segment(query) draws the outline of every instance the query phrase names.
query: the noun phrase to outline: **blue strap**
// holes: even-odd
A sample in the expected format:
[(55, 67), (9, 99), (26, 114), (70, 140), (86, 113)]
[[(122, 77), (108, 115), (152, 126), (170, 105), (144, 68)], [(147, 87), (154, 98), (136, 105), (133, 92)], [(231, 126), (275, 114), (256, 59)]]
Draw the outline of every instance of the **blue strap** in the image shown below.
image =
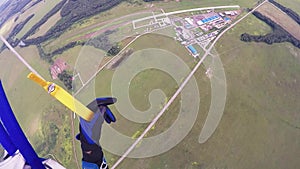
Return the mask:
[(10, 156), (13, 156), (14, 154), (17, 150), (16, 146), (14, 145), (5, 129), (3, 126), (1, 120), (0, 123), (0, 142), (2, 146), (7, 152)]
[(30, 144), (22, 130), (16, 119), (10, 106), (4, 91), (1, 81), (0, 82), (0, 118), (11, 140), (19, 150), (20, 152), (23, 156), (28, 164), (34, 169), (46, 169)]
[(98, 165), (93, 163), (85, 162), (87, 161), (82, 161), (82, 169), (99, 169)]

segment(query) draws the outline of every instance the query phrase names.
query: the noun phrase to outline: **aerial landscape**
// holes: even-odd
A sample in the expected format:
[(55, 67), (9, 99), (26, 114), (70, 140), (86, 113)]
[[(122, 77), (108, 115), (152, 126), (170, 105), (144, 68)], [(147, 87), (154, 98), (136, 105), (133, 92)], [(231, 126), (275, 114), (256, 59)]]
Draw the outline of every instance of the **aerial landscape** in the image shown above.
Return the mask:
[[(7, 0), (0, 3), (0, 34), (4, 39), (0, 39), (0, 78), (11, 106), (20, 125), (39, 157), (54, 159), (67, 169), (81, 168), (82, 155), (80, 142), (75, 138), (79, 131), (79, 116), (48, 94), (40, 87), (26, 77), (31, 71), (48, 81), (59, 85), (86, 106), (95, 98), (111, 96), (116, 97), (118, 101), (110, 107), (117, 120), (114, 124), (103, 123), (100, 142), (109, 168), (134, 169), (249, 169), (257, 168), (284, 169), (298, 169), (300, 165), (300, 12), (300, 0), (115, 0)], [(6, 45), (4, 41), (8, 42), (11, 46)], [(0, 147), (2, 156), (4, 150)]]

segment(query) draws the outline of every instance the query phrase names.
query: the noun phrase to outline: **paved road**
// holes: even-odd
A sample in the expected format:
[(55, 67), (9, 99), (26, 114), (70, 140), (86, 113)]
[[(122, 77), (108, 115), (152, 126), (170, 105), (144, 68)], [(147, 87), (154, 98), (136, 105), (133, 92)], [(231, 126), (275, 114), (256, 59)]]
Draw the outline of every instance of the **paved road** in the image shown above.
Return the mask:
[(230, 6), (220, 6), (212, 7), (196, 8), (184, 10), (181, 10), (170, 12), (154, 15), (138, 19), (137, 19), (132, 22), (137, 22), (146, 20), (154, 18), (157, 18), (165, 16), (178, 14), (183, 13), (197, 11), (206, 10), (217, 9), (234, 8), (239, 8), (241, 7), (237, 5), (234, 5)]

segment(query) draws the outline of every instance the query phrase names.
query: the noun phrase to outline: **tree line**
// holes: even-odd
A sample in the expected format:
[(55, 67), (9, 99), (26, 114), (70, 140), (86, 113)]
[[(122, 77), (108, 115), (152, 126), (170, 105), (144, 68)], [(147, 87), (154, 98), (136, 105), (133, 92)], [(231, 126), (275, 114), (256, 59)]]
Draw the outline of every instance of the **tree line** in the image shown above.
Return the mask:
[(83, 46), (85, 45), (92, 46), (94, 47), (102, 50), (108, 52), (107, 54), (108, 56), (112, 56), (116, 55), (119, 51), (120, 49), (119, 45), (111, 43), (108, 37), (111, 34), (115, 32), (115, 30), (108, 30), (103, 33), (88, 41), (79, 41), (71, 42), (64, 46), (53, 51), (49, 53), (46, 53), (43, 49), (41, 45), (42, 44), (37, 44), (38, 51), (41, 58), (47, 61), (51, 64), (53, 63), (53, 62), (52, 58), (57, 55), (61, 54), (66, 51), (76, 46)]
[(36, 1), (32, 3), (28, 9), (34, 6), (44, 0), (36, 0)]
[[(20, 40), (19, 39), (15, 39), (15, 37), (23, 28), (27, 23), (30, 20), (34, 17), (34, 14), (32, 14), (23, 21), (22, 21), (15, 26), (8, 36), (7, 41), (14, 47), (15, 47), (19, 44)], [(0, 53), (7, 48), (5, 44), (3, 44), (0, 50)]]
[(253, 41), (256, 42), (264, 42), (268, 44), (279, 43), (285, 42), (289, 42), (293, 44), (296, 47), (300, 48), (300, 40), (297, 39), (279, 25), (270, 19), (260, 13), (256, 11), (254, 11), (253, 14), (255, 16), (259, 19), (263, 21), (267, 24), (272, 28), (272, 32), (265, 35), (251, 35), (247, 33), (243, 33), (240, 38), (242, 41), (249, 42)]
[(273, 0), (269, 0), (269, 2), (273, 4), (277, 7), (283, 11), (294, 20), (299, 24), (300, 24), (300, 16), (295, 12), (291, 9), (286, 7), (285, 7), (277, 2)]
[(50, 53), (46, 53), (43, 49), (41, 45), (42, 44), (38, 44), (36, 45), (38, 49), (39, 54), (41, 59), (45, 60), (49, 63), (52, 64), (53, 62), (52, 58), (56, 55), (61, 54), (65, 51), (79, 45), (84, 45), (84, 42), (70, 42), (70, 43), (62, 47), (57, 49)]
[(3, 24), (12, 16), (16, 14), (21, 11), (22, 11), (22, 10), (27, 4), (31, 2), (31, 0), (22, 0), (24, 1), (19, 2), (21, 1), (5, 1), (7, 2), (0, 7), (1, 11), (3, 11), (7, 8), (8, 8), (12, 7), (11, 8), (8, 13), (9, 14), (3, 14), (1, 15), (5, 15), (0, 18), (0, 26), (1, 28)]
[(50, 38), (54, 38), (58, 37), (62, 34), (63, 34), (66, 29), (70, 28), (73, 24), (74, 23), (85, 18), (90, 17), (94, 15), (107, 10), (119, 4), (123, 0), (101, 0), (103, 1), (95, 0), (69, 0), (62, 8), (60, 13), (62, 17), (54, 26), (47, 31), (45, 35), (36, 38), (23, 40), (28, 45), (35, 45), (46, 41), (50, 39)]
[[(27, 43), (26, 38), (35, 33), (38, 28), (46, 22), (48, 21), (48, 19), (59, 11), (67, 1), (68, 0), (64, 0), (60, 2), (53, 8), (40, 20), (34, 25), (31, 27), (29, 31), (24, 34), (24, 36), (19, 39), (15, 39), (14, 41), (14, 38), (23, 28), (27, 23), (34, 15), (34, 14), (31, 15), (24, 20), (26, 21), (23, 21), (16, 25), (9, 35), (7, 39), (8, 42), (14, 47), (18, 45), (20, 41), (23, 41), (25, 45), (23, 46), (25, 47), (31, 45), (31, 43)], [(42, 0), (37, 0), (30, 6), (32, 6), (40, 2)], [(5, 47), (7, 46), (3, 45), (0, 50), (0, 52), (7, 48)]]
[(38, 28), (46, 22), (48, 21), (48, 19), (58, 12), (63, 6), (67, 1), (68, 0), (63, 0), (60, 2), (53, 8), (40, 20), (34, 25), (31, 28), (21, 39), (22, 40), (24, 40), (31, 35), (35, 33)]

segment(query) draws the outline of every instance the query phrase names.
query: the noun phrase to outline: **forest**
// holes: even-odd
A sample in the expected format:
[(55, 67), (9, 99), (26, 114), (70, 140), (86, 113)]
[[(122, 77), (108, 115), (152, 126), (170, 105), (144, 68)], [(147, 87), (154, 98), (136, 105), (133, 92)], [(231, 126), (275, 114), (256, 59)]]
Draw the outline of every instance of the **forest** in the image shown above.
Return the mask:
[(72, 75), (64, 70), (62, 73), (58, 74), (58, 78), (62, 81), (67, 89), (70, 90), (72, 89), (72, 81), (73, 83), (72, 79)]
[(0, 12), (1, 14), (3, 10), (4, 12), (6, 8), (12, 8), (10, 9), (9, 9), (7, 14), (2, 14), (2, 16), (0, 20), (0, 26), (1, 28), (3, 24), (12, 16), (20, 12), (27, 4), (31, 2), (31, 0), (24, 0), (20, 2), (16, 2), (8, 1), (0, 7)]
[(271, 20), (260, 13), (256, 11), (252, 13), (255, 16), (259, 19), (263, 21), (267, 24), (272, 28), (272, 32), (265, 35), (251, 35), (247, 33), (243, 33), (240, 38), (242, 41), (247, 42), (252, 42), (250, 41), (259, 42), (264, 42), (268, 44), (279, 43), (285, 42), (289, 42), (293, 44), (296, 47), (300, 48), (300, 40), (299, 40), (294, 37), (289, 33), (285, 30), (279, 25)]

